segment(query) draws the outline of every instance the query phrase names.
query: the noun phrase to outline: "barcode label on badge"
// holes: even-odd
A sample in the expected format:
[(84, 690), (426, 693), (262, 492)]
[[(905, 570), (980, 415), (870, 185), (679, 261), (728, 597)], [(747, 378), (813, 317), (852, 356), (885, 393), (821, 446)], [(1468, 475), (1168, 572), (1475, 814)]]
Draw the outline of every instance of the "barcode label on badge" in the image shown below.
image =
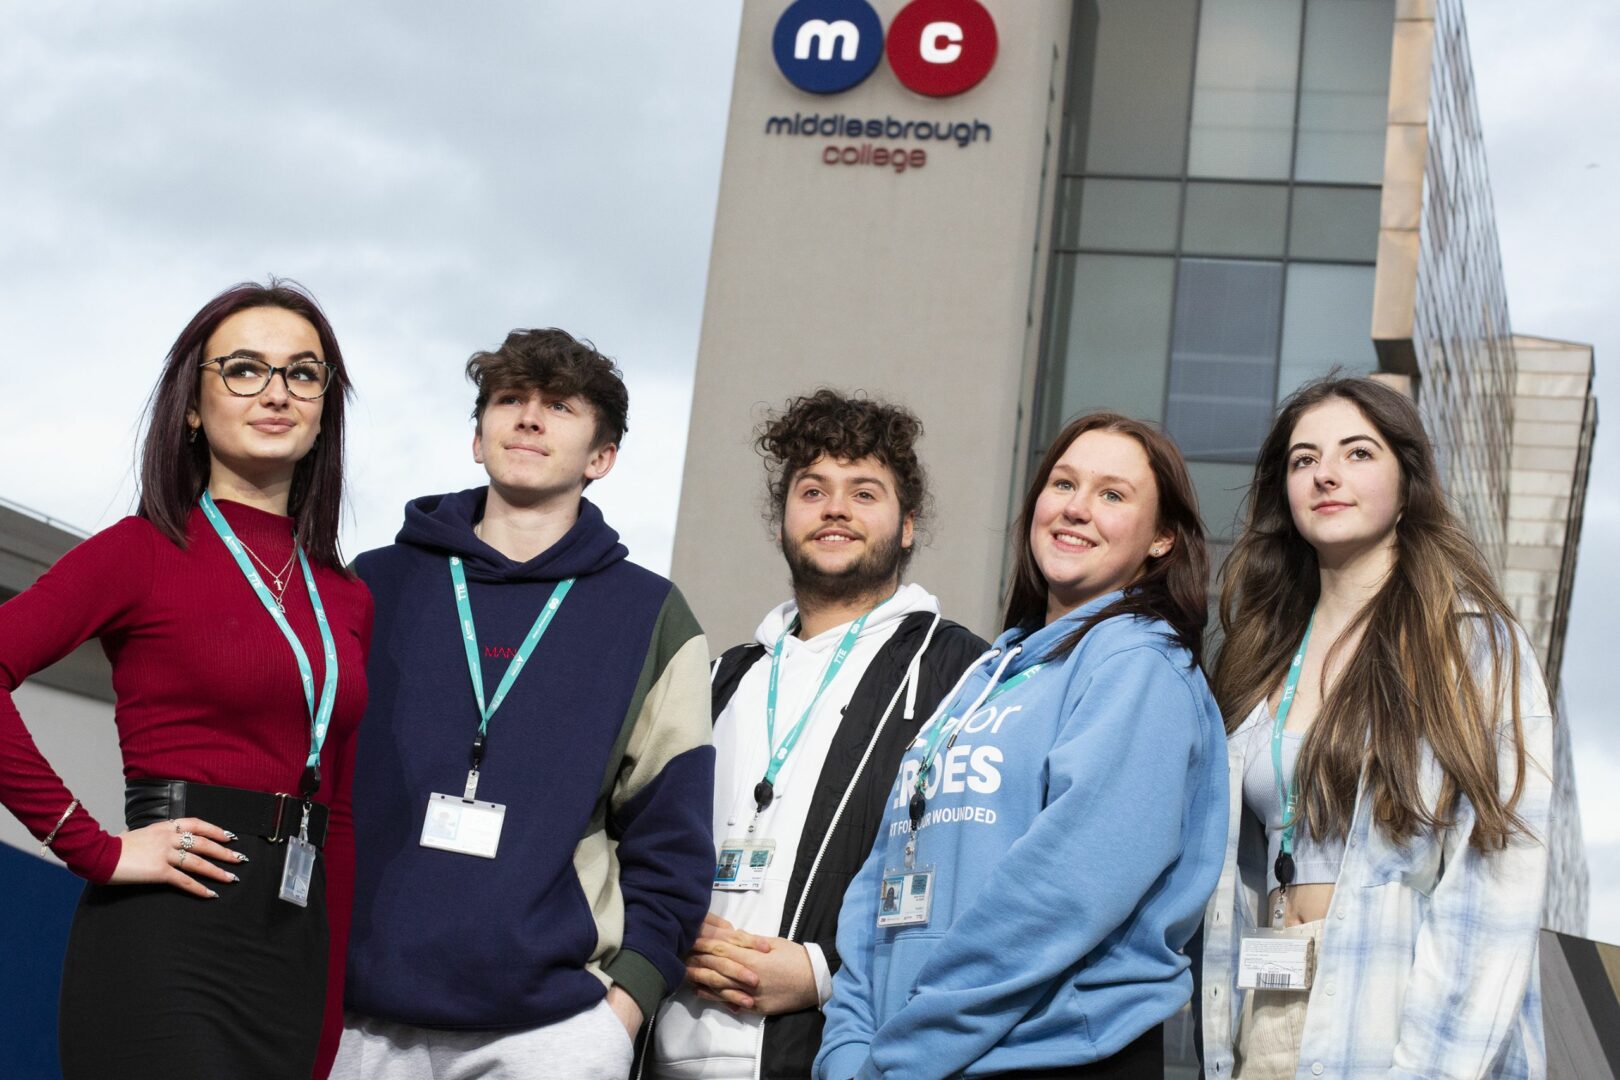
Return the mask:
[(1240, 989), (1309, 990), (1314, 972), (1314, 943), (1309, 936), (1300, 934), (1297, 930), (1256, 929), (1243, 932), (1241, 936), (1237, 984)]

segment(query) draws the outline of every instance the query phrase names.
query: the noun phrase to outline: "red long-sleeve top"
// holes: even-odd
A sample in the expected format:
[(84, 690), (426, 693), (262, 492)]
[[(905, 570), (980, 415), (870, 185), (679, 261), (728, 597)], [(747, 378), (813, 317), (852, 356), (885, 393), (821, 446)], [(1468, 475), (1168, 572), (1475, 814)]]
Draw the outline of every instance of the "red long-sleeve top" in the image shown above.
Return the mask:
[[(91, 637), (98, 638), (112, 665), (118, 735), (126, 778), (175, 779), (268, 792), (296, 792), (310, 746), (311, 726), (296, 660), (289, 645), (199, 507), (188, 520), (188, 546), (182, 550), (144, 519), (129, 517), (73, 548), (23, 593), (0, 606), (0, 801), (39, 839), (48, 834), (75, 797), (38, 750), (12, 700), (11, 690)], [(365, 661), (372, 626), (372, 600), (363, 582), (331, 569), (314, 568), (316, 583), (334, 636), (339, 664), (337, 699), (322, 756), (322, 785), (315, 798), (331, 807), (325, 851), (330, 948), (325, 1023), (315, 1076), (325, 1077), (340, 1038), (343, 981), (353, 887), (354, 849), (350, 798), (355, 738), (366, 701)], [(51, 848), (76, 873), (92, 882), (107, 883), (118, 862), (122, 843), (81, 807), (60, 828)], [(239, 538), (273, 570), (285, 564), (293, 549), (292, 519), (223, 500), (218, 505)], [(294, 561), (284, 598), (286, 617), (310, 658), (317, 696), (324, 680), (324, 654), (305, 580)]]

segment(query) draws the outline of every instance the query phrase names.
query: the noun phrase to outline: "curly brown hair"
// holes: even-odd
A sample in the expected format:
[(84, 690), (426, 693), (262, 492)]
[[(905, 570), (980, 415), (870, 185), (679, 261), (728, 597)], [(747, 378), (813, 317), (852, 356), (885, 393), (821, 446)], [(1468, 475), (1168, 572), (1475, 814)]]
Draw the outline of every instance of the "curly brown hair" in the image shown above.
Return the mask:
[[(909, 514), (919, 535), (928, 507), (927, 475), (914, 447), (924, 431), (918, 416), (900, 406), (822, 387), (813, 393), (790, 399), (780, 413), (769, 415), (757, 430), (755, 446), (766, 463), (772, 526), (783, 521), (788, 492), (795, 476), (823, 456), (846, 462), (872, 457), (893, 472), (902, 520)], [(912, 548), (902, 554), (902, 566), (909, 560)]]

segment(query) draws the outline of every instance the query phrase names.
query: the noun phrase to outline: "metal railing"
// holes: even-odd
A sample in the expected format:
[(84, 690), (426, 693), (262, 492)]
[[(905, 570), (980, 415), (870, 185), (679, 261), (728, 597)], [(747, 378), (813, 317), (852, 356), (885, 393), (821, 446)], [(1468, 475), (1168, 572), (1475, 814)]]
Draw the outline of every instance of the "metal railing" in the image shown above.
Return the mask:
[(67, 532), (81, 538), (86, 538), (90, 535), (88, 531), (0, 495), (0, 506), (9, 509), (57, 529)]

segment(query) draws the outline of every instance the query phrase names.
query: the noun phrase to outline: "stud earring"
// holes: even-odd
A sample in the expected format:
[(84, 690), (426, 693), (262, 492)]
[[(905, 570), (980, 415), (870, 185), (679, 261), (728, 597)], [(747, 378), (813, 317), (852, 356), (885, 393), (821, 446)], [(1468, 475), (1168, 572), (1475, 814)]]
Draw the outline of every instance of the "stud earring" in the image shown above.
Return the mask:
[(198, 436), (198, 428), (192, 427), (189, 431), (188, 443), (195, 444)]

